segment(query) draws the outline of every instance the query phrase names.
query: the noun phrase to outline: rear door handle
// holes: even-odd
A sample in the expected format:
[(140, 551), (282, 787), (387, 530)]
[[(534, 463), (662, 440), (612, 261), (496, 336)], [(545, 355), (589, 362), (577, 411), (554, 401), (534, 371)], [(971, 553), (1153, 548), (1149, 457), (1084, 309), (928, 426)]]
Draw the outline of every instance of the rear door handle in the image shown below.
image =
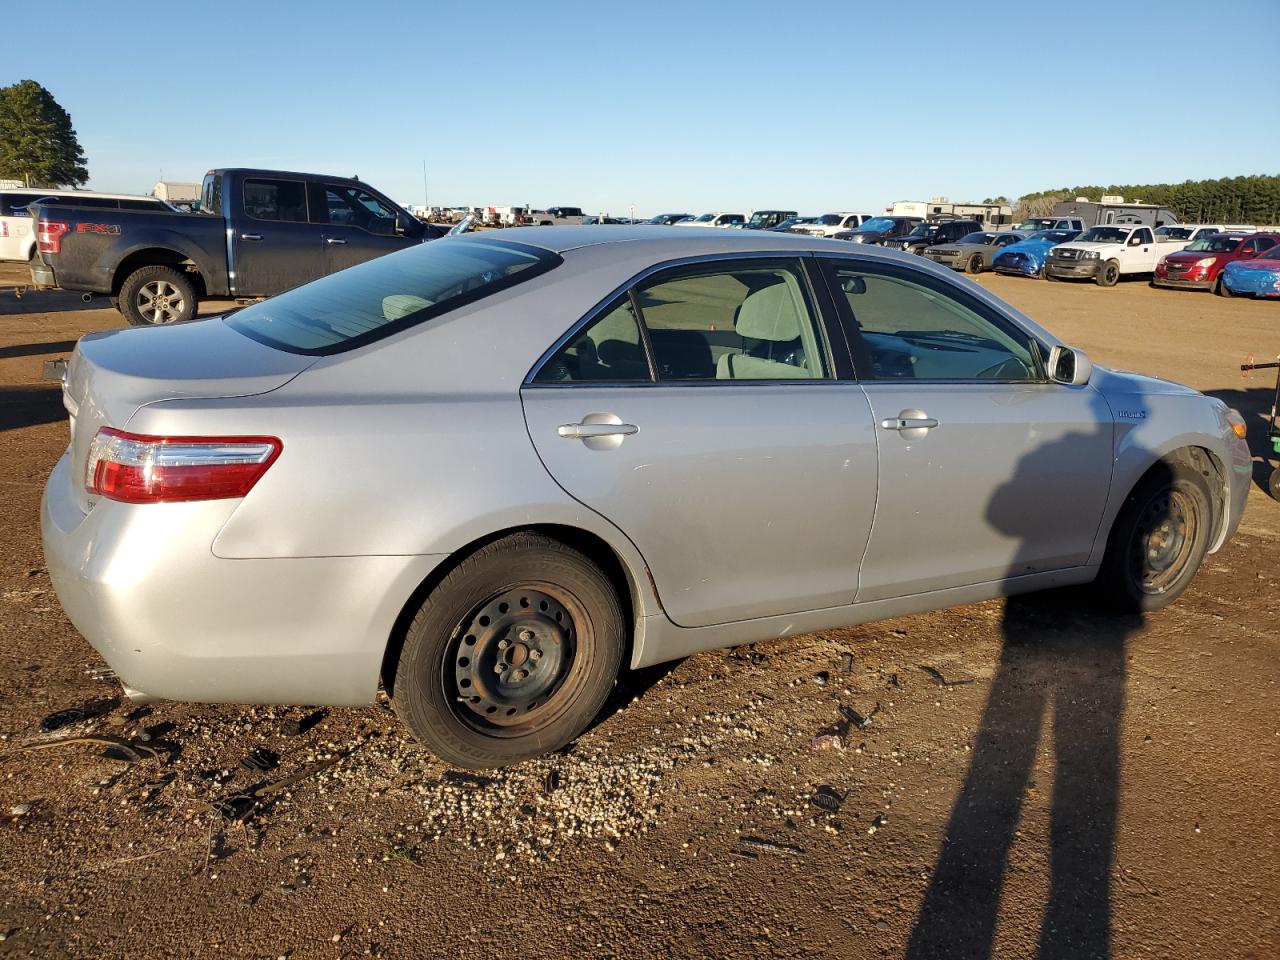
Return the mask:
[(344, 245), (348, 242), (346, 239), (338, 238), (327, 237), (325, 240), (326, 244), (337, 245)]
[(249, 241), (258, 241), (262, 240), (262, 236), (258, 234), (251, 234), (243, 233), (239, 235), (239, 239)]
[(595, 423), (582, 422), (560, 425), (557, 431), (559, 436), (568, 439), (584, 439), (608, 437), (621, 437), (630, 436), (638, 433), (638, 427), (632, 424), (620, 423), (616, 424), (595, 422)]

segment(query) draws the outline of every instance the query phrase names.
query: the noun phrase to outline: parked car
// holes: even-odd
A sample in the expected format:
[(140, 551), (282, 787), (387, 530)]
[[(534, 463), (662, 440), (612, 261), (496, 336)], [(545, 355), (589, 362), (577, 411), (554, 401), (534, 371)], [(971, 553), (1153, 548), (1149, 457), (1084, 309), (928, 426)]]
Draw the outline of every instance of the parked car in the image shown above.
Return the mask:
[(1029, 218), (1014, 226), (1013, 230), (1027, 234), (1048, 230), (1074, 230), (1077, 235), (1086, 229), (1084, 219), (1077, 217), (1062, 217), (1048, 216)]
[(65, 611), (135, 696), (245, 703), (370, 704), (382, 683), (407, 727), (449, 763), (484, 768), (555, 750), (579, 734), (607, 699), (619, 671), (725, 647), (1096, 579), (1103, 599), (1133, 611), (1168, 605), (1238, 526), (1252, 478), (1243, 420), (1220, 401), (1167, 381), (1105, 370), (990, 293), (920, 257), (765, 232), (583, 227), (455, 236), (360, 265), (225, 316), (159, 328), (99, 332), (79, 341), (63, 382), (73, 437), (47, 482), (41, 521), (47, 570)]
[(772, 210), (759, 210), (753, 212), (746, 224), (746, 229), (762, 230), (775, 228), (783, 222), (796, 217), (796, 211)]
[(1153, 286), (1190, 289), (1211, 289), (1222, 295), (1230, 294), (1222, 288), (1222, 270), (1229, 262), (1256, 258), (1280, 243), (1280, 233), (1260, 233), (1254, 234), (1221, 232), (1195, 240), (1184, 249), (1163, 256), (1157, 264), (1152, 281)]
[(1046, 279), (1094, 279), (1099, 286), (1114, 286), (1121, 276), (1148, 273), (1153, 273), (1161, 253), (1152, 228), (1144, 225), (1113, 224), (1091, 227), (1076, 240), (1052, 247), (1046, 260), (1044, 272)]
[(690, 219), (691, 215), (687, 213), (668, 213), (655, 216), (644, 222), (653, 225), (670, 225), (686, 219)]
[(71, 203), (82, 206), (113, 209), (174, 210), (172, 206), (163, 200), (152, 197), (84, 191), (53, 190), (40, 188), (0, 189), (0, 260), (26, 262), (34, 261), (37, 251), (37, 241), (29, 205), (39, 201), (50, 203)]
[(818, 217), (806, 216), (794, 216), (784, 220), (770, 229), (775, 232), (791, 232), (792, 228), (796, 226), (813, 223)]
[(530, 211), (526, 221), (527, 225), (540, 226), (571, 225), (581, 225), (585, 219), (583, 211), (580, 207), (566, 207), (551, 207), (545, 210)]
[(1280, 245), (1274, 245), (1251, 259), (1237, 259), (1229, 262), (1223, 267), (1220, 291), (1224, 296), (1249, 296), (1267, 298), (1280, 297)]
[(885, 240), (883, 246), (914, 253), (922, 253), (930, 246), (956, 242), (970, 233), (981, 231), (981, 224), (974, 220), (945, 220), (941, 221), (924, 221), (917, 224), (906, 234), (896, 239)]
[(386, 253), (442, 236), (446, 228), (422, 222), (366, 184), (354, 179), (267, 170), (227, 169), (211, 171), (204, 179), (200, 212), (183, 214), (164, 207), (153, 210), (104, 210), (79, 206), (34, 204), (39, 253), (30, 270), (34, 283), (109, 296), (132, 325), (181, 322), (195, 317), (199, 301), (207, 297), (255, 298), (273, 294)]
[(834, 239), (848, 240), (855, 243), (883, 245), (908, 234), (918, 225), (924, 222), (922, 217), (908, 216), (880, 216), (865, 221), (855, 230), (843, 231), (833, 235)]
[(744, 226), (746, 222), (745, 216), (739, 213), (714, 212), (703, 214), (689, 219), (678, 221), (675, 226), (693, 227), (736, 228)]
[(1039, 277), (1044, 277), (1044, 265), (1049, 251), (1056, 245), (1076, 239), (1082, 231), (1072, 229), (1061, 229), (1042, 230), (1008, 246), (998, 253), (992, 260), (992, 269), (1000, 274)]
[(962, 237), (954, 243), (928, 247), (922, 253), (929, 259), (954, 269), (976, 274), (990, 268), (995, 255), (1005, 248), (1026, 238), (1023, 234), (1011, 231), (976, 231)]
[(1161, 244), (1161, 249), (1164, 254), (1171, 253), (1184, 248), (1194, 241), (1223, 231), (1227, 228), (1221, 224), (1171, 224), (1158, 227), (1154, 230), (1157, 242)]
[(822, 215), (805, 224), (798, 225), (791, 228), (791, 232), (809, 236), (832, 237), (836, 234), (845, 231), (857, 230), (874, 216), (870, 214), (850, 212), (836, 212)]

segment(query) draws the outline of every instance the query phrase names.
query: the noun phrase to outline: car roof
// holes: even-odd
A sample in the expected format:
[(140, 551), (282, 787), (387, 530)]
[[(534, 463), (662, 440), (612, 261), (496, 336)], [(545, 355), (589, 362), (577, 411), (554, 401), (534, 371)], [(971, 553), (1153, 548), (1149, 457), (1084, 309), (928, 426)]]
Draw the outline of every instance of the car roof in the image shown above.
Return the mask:
[(607, 244), (645, 244), (655, 258), (665, 259), (723, 253), (730, 254), (756, 250), (800, 254), (811, 251), (856, 253), (893, 258), (901, 255), (895, 251), (890, 253), (871, 245), (851, 245), (846, 241), (825, 239), (799, 234), (752, 231), (727, 231), (712, 227), (690, 227), (678, 232), (658, 225), (588, 226), (521, 227), (497, 231), (484, 231), (463, 235), (469, 238), (520, 243), (560, 254), (579, 249)]

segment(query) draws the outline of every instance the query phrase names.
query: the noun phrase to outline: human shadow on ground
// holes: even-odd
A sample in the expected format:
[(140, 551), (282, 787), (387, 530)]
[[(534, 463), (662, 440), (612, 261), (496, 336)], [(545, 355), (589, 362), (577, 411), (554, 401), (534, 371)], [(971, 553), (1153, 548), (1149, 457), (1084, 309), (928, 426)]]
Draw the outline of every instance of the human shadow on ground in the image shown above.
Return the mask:
[(62, 394), (60, 386), (0, 386), (0, 432), (14, 430), (58, 421), (66, 418), (66, 412), (62, 404)]
[(1269, 479), (1273, 469), (1280, 462), (1269, 435), (1270, 418), (1272, 405), (1277, 397), (1273, 379), (1270, 385), (1265, 382), (1277, 372), (1263, 370), (1254, 374), (1256, 386), (1206, 391), (1206, 395), (1217, 398), (1241, 413), (1247, 424), (1247, 440), (1253, 460), (1253, 477), (1255, 484), (1265, 491), (1269, 491)]
[(54, 354), (69, 353), (75, 349), (76, 341), (70, 340), (0, 346), (0, 359), (6, 359)]

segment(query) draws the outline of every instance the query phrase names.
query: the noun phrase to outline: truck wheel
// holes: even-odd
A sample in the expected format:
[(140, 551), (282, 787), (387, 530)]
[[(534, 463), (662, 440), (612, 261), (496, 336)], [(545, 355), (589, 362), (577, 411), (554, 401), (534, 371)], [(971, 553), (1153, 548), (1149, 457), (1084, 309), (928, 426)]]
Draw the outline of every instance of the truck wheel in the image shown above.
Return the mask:
[(966, 266), (966, 272), (973, 274), (980, 274), (983, 270), (983, 262), (982, 255), (975, 253), (970, 258)]
[(1118, 281), (1120, 274), (1120, 270), (1118, 262), (1114, 260), (1110, 260), (1100, 266), (1094, 280), (1099, 286), (1106, 287), (1114, 287)]
[(198, 303), (195, 288), (186, 274), (167, 266), (153, 265), (140, 268), (126, 278), (119, 292), (119, 309), (129, 323), (136, 326), (168, 324), (193, 319), (196, 314)]
[(1280, 500), (1280, 467), (1276, 467), (1270, 475), (1269, 480), (1269, 491), (1273, 499)]
[(483, 547), (448, 574), (426, 597), (408, 628), (392, 684), (392, 706), (413, 734), (440, 758), (462, 767), (491, 768), (557, 750), (582, 732), (604, 704), (621, 666), (625, 643), (624, 617), (617, 595), (605, 574), (583, 554), (545, 536), (520, 532)]

